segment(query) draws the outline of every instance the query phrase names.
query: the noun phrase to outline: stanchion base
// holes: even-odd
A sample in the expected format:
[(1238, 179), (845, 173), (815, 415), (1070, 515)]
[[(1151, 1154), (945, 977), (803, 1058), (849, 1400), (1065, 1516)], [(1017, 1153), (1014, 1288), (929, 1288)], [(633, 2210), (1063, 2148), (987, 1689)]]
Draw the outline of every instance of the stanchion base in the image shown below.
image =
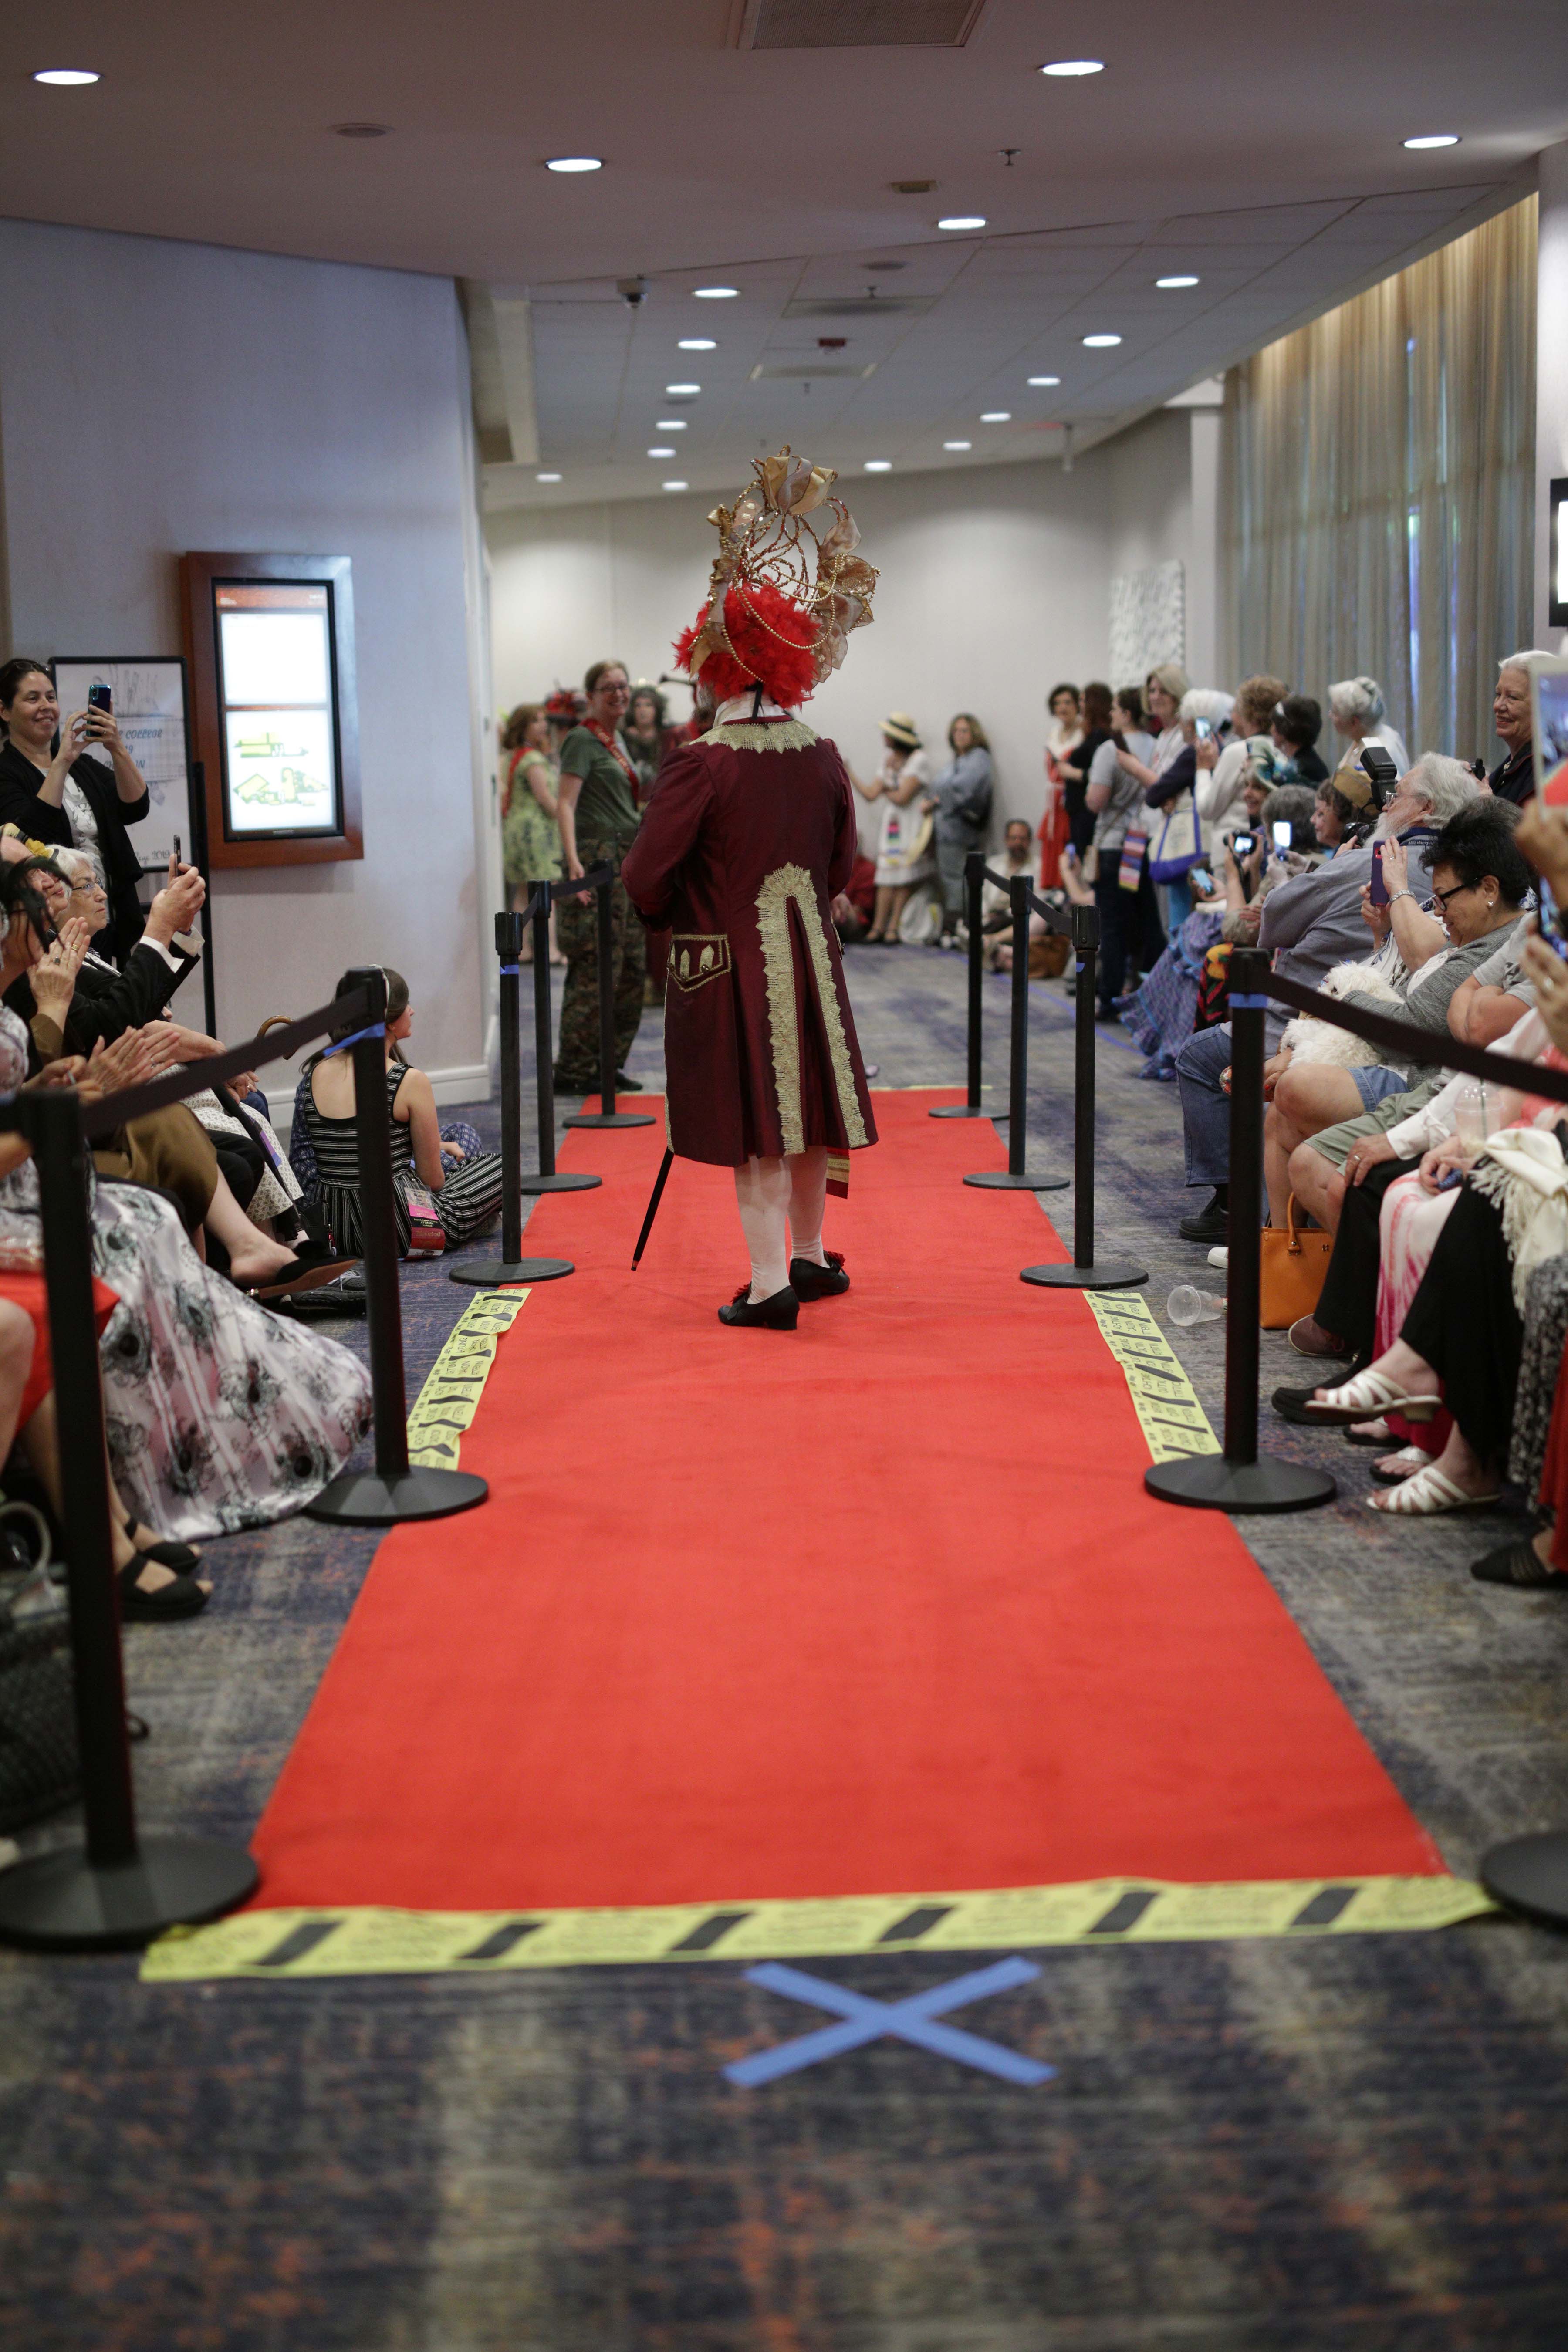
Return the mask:
[(1562, 1928), (1568, 1927), (1568, 1832), (1558, 1831), (1517, 1837), (1490, 1848), (1481, 1858), (1479, 1874), (1485, 1890), (1500, 1903), (1540, 1923)]
[(93, 1866), (82, 1848), (58, 1849), (28, 1858), (0, 1873), (0, 1942), (41, 1950), (110, 1950), (138, 1948), (169, 1927), (214, 1919), (245, 1901), (259, 1883), (258, 1869), (245, 1850), (205, 1839), (155, 1836), (142, 1839), (135, 1861), (110, 1866)]
[(1133, 1286), (1148, 1281), (1148, 1271), (1129, 1262), (1110, 1260), (1084, 1268), (1072, 1264), (1042, 1264), (1021, 1269), (1020, 1279), (1026, 1283), (1046, 1286), (1098, 1290)]
[(966, 1104), (955, 1107), (942, 1107), (931, 1109), (927, 1115), (933, 1118), (955, 1118), (976, 1119), (1006, 1115), (994, 1113), (980, 1108), (972, 1108)]
[(604, 1180), (599, 1175), (578, 1171), (564, 1171), (548, 1175), (542, 1174), (525, 1175), (521, 1179), (521, 1191), (525, 1193), (537, 1194), (586, 1191), (599, 1187)]
[(1008, 1171), (988, 1171), (965, 1174), (962, 1181), (965, 1185), (982, 1189), (1048, 1191), (1068, 1188), (1070, 1180), (1064, 1176), (1024, 1173), (1016, 1175)]
[(562, 1123), (567, 1128), (634, 1128), (655, 1123), (654, 1116), (647, 1114), (624, 1113), (618, 1111), (614, 1113), (585, 1114), (580, 1113), (567, 1116)]
[(1336, 1480), (1328, 1473), (1265, 1456), (1251, 1465), (1232, 1465), (1221, 1454), (1193, 1454), (1155, 1465), (1144, 1473), (1145, 1489), (1158, 1497), (1176, 1504), (1236, 1512), (1280, 1513), (1313, 1507), (1331, 1500), (1337, 1492)]
[(529, 1283), (541, 1283), (566, 1276), (574, 1272), (574, 1262), (552, 1258), (531, 1258), (513, 1261), (461, 1261), (448, 1269), (451, 1281), (475, 1286), (495, 1286)]
[(488, 1482), (475, 1475), (433, 1467), (414, 1467), (388, 1478), (374, 1471), (343, 1472), (304, 1508), (306, 1515), (319, 1519), (363, 1526), (381, 1526), (450, 1516), (480, 1504), (488, 1496)]

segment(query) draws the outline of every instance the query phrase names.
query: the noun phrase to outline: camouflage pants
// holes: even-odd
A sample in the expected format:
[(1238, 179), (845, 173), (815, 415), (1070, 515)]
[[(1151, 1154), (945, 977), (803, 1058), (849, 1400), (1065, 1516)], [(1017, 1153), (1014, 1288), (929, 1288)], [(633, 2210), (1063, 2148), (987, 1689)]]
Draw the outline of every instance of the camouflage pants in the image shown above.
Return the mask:
[[(599, 1048), (597, 893), (585, 905), (563, 898), (557, 908), (557, 940), (568, 961), (557, 1052), (556, 1084), (563, 1092), (591, 1092), (599, 1086)], [(646, 967), (646, 939), (643, 926), (618, 876), (611, 887), (611, 953), (616, 1070), (622, 1070), (640, 1023)], [(579, 855), (585, 870), (616, 855), (610, 845), (590, 842), (579, 844)]]

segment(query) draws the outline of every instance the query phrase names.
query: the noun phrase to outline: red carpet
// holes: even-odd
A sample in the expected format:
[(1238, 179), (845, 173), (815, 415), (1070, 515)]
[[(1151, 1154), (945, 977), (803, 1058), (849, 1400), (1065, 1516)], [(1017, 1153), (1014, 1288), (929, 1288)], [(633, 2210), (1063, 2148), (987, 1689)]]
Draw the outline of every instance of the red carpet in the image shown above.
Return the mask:
[(882, 1145), (855, 1157), (851, 1201), (829, 1203), (829, 1241), (847, 1253), (852, 1292), (804, 1309), (796, 1336), (723, 1329), (714, 1313), (744, 1271), (729, 1173), (677, 1162), (642, 1271), (628, 1261), (663, 1140), (662, 1128), (572, 1136), (564, 1157), (605, 1173), (602, 1190), (543, 1202), (526, 1243), (575, 1258), (576, 1276), (536, 1289), (503, 1344), (462, 1460), (492, 1482), (489, 1506), (385, 1540), (255, 1840), (266, 1905), (380, 1905), (462, 1911), (985, 1888), (1137, 1874), (1186, 1881), (1436, 1873), (1442, 1862), (1384, 1773), (1228, 1521), (1155, 1504), (1141, 1488), (1147, 1454), (1122, 1379), (1082, 1298), (1020, 1285), (1022, 1264), (1065, 1254), (1033, 1199), (962, 1188), (964, 1170), (1004, 1161), (990, 1125), (927, 1120), (933, 1094), (879, 1094)]

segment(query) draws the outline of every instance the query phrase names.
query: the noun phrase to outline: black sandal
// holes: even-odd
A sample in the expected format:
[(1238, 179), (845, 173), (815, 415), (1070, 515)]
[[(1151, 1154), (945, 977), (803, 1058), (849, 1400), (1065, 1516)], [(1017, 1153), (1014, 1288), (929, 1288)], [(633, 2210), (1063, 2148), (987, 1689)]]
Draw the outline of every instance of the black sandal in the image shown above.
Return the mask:
[(1470, 1574), (1477, 1580), (1521, 1590), (1568, 1591), (1568, 1575), (1541, 1561), (1532, 1541), (1527, 1537), (1499, 1548), (1470, 1564)]
[[(201, 1555), (190, 1546), (173, 1539), (159, 1539), (142, 1548), (139, 1556), (184, 1575), (195, 1574), (202, 1563)], [(133, 1542), (137, 1521), (129, 1514), (124, 1523), (124, 1532)]]
[(141, 1573), (153, 1558), (149, 1551), (137, 1551), (118, 1571), (122, 1619), (127, 1622), (169, 1622), (192, 1616), (205, 1608), (210, 1595), (193, 1576), (175, 1575), (172, 1581), (150, 1592), (141, 1591), (137, 1582)]

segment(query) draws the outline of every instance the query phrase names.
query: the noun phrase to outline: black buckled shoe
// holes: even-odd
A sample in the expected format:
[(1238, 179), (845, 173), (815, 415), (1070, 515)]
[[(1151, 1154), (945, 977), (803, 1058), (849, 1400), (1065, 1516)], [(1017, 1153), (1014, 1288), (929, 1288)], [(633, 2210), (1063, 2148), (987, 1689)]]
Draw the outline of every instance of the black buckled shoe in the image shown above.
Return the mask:
[(849, 1278), (845, 1271), (842, 1254), (826, 1251), (825, 1266), (803, 1258), (792, 1258), (789, 1270), (791, 1286), (803, 1304), (831, 1296), (842, 1295), (850, 1286)]
[(718, 1309), (719, 1320), (731, 1327), (751, 1327), (789, 1331), (796, 1329), (799, 1301), (795, 1289), (788, 1286), (761, 1302), (751, 1304), (749, 1297), (751, 1286), (749, 1281), (739, 1287), (731, 1303)]

